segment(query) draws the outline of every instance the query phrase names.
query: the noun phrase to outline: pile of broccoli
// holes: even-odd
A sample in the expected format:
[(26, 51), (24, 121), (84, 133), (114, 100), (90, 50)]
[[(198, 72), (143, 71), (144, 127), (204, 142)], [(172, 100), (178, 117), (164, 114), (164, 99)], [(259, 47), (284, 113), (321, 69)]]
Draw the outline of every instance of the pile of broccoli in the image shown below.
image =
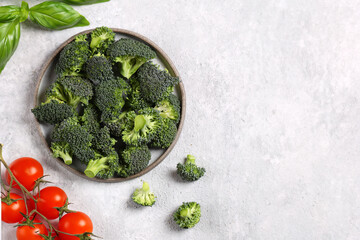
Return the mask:
[(33, 113), (39, 122), (55, 126), (51, 135), (51, 148), (54, 157), (60, 158), (68, 165), (76, 161), (86, 165), (85, 174), (89, 177), (105, 178), (118, 177), (126, 177), (139, 173), (147, 167), (151, 158), (150, 148), (169, 148), (176, 136), (181, 113), (181, 106), (180, 101), (174, 93), (174, 88), (179, 82), (179, 78), (171, 76), (167, 70), (162, 70), (156, 65), (150, 61), (156, 58), (156, 53), (147, 45), (139, 41), (127, 38), (115, 39), (115, 35), (112, 30), (106, 27), (99, 27), (89, 34), (79, 35), (60, 52), (56, 68), (57, 77), (45, 93), (45, 100), (33, 109)]

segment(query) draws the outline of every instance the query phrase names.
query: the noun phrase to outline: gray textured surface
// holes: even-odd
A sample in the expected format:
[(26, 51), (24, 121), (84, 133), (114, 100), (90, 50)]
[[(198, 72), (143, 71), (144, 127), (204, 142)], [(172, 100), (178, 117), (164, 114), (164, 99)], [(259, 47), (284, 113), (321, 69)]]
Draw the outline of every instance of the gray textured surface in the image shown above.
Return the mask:
[[(94, 232), (107, 240), (128, 239), (320, 239), (328, 240), (358, 239), (360, 235), (360, 197), (359, 193), (360, 115), (359, 101), (360, 91), (360, 21), (359, 2), (347, 0), (331, 1), (272, 0), (184, 1), (121, 1), (113, 0), (109, 3), (75, 8), (90, 19), (91, 27), (103, 25), (129, 29), (144, 35), (156, 42), (172, 59), (180, 72), (187, 92), (188, 110), (183, 133), (175, 149), (163, 163), (142, 178), (150, 183), (159, 200), (153, 208), (134, 208), (129, 198), (134, 188), (140, 186), (140, 179), (118, 184), (99, 184), (82, 179), (67, 172), (53, 161), (45, 145), (40, 141), (33, 117), (30, 112), (35, 84), (34, 79), (43, 62), (59, 44), (75, 33), (86, 28), (79, 28), (56, 32), (39, 30), (28, 23), (22, 25), (22, 37), (17, 51), (0, 77), (0, 141), (5, 144), (5, 157), (10, 161), (22, 156), (30, 156), (40, 160), (51, 180), (67, 192), (74, 207), (89, 214), (94, 221)], [(194, 229), (180, 230), (171, 222), (171, 215), (181, 202), (196, 200), (202, 205), (202, 219)], [(198, 157), (199, 163), (207, 168), (207, 176), (195, 183), (183, 183), (174, 176), (175, 165), (185, 157), (188, 152)], [(14, 239), (14, 228), (2, 225), (2, 239)], [(14, 1), (6, 0), (0, 4), (8, 4)], [(29, 1), (31, 5), (41, 1)]]

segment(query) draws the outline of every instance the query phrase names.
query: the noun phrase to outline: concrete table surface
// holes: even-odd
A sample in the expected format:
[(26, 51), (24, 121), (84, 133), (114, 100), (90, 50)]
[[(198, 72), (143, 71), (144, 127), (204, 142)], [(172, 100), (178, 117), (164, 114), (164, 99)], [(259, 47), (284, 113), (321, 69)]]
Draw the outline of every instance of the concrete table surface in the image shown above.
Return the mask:
[[(0, 76), (0, 141), (5, 145), (4, 156), (9, 162), (21, 156), (32, 156), (41, 162), (49, 179), (68, 193), (73, 208), (88, 213), (94, 222), (94, 233), (107, 240), (130, 239), (319, 239), (327, 240), (359, 239), (360, 235), (360, 55), (360, 2), (347, 0), (330, 1), (324, 0), (270, 0), (186, 1), (182, 0), (136, 1), (111, 0), (111, 2), (88, 6), (74, 7), (91, 21), (91, 26), (54, 32), (42, 30), (27, 22), (21, 25), (22, 36), (17, 50)], [(102, 25), (127, 29), (140, 33), (157, 43), (170, 57), (180, 72), (187, 94), (187, 116), (182, 134), (172, 153), (155, 169), (141, 178), (117, 184), (102, 184), (80, 178), (66, 171), (53, 160), (47, 148), (40, 139), (30, 110), (33, 105), (36, 76), (43, 63), (57, 46), (77, 32)], [(202, 219), (194, 229), (180, 230), (172, 221), (172, 214), (183, 201), (198, 201), (202, 207)], [(199, 164), (207, 168), (207, 174), (197, 182), (185, 184), (174, 175), (175, 166), (189, 153), (196, 155)], [(140, 179), (148, 181), (159, 199), (152, 208), (135, 208), (129, 197), (134, 189), (141, 185)], [(15, 239), (15, 230), (10, 225), (2, 224), (2, 240)], [(20, 4), (20, 0), (3, 0), (0, 5)], [(30, 7), (42, 1), (29, 0)]]

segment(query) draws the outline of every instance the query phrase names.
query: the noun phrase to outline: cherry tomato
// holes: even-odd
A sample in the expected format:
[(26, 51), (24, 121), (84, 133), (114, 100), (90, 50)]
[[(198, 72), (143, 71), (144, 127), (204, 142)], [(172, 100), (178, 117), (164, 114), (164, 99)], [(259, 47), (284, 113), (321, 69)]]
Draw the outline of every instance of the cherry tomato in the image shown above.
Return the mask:
[[(41, 164), (36, 160), (32, 158), (28, 157), (24, 157), (15, 160), (9, 165), (10, 169), (19, 182), (28, 190), (30, 191), (34, 188), (35, 182), (37, 179), (43, 176), (43, 168)], [(10, 183), (10, 176), (7, 170), (6, 173), (6, 178), (8, 183)], [(13, 187), (20, 189), (18, 185), (14, 182), (13, 183)]]
[(26, 210), (25, 203), (21, 196), (18, 195), (14, 193), (10, 193), (10, 198), (14, 200), (18, 199), (22, 199), (15, 202), (14, 202), (10, 205), (9, 205), (4, 202), (1, 203), (1, 211), (2, 221), (8, 223), (17, 223), (23, 219), (23, 217), (20, 213), (26, 214)]
[(65, 205), (67, 198), (67, 196), (65, 192), (60, 188), (54, 186), (50, 186), (50, 187), (43, 188), (40, 192), (40, 198), (38, 193), (33, 198), (38, 199), (37, 206), (37, 210), (47, 218), (51, 220), (59, 217), (59, 211), (54, 207), (61, 207)]
[(21, 226), (17, 227), (16, 236), (17, 236), (17, 240), (43, 240), (45, 239), (38, 234), (42, 234), (47, 235), (48, 233), (48, 232), (45, 226), (39, 220), (36, 219), (32, 222), (36, 223), (40, 223), (42, 224), (34, 224), (34, 228), (33, 228), (29, 226)]
[[(60, 219), (58, 227), (59, 231), (68, 233), (73, 234), (82, 234), (86, 232), (92, 232), (93, 230), (93, 225), (91, 220), (85, 213), (79, 212), (75, 212), (73, 213), (69, 213), (65, 215)], [(79, 240), (79, 238), (77, 237), (64, 234), (60, 233), (59, 235), (61, 240)]]

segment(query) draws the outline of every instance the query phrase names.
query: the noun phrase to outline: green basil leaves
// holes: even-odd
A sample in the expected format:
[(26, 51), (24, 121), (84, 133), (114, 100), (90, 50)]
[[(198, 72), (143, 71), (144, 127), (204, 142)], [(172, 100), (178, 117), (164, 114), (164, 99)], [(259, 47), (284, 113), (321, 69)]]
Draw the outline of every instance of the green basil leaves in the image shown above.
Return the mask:
[(15, 51), (18, 45), (20, 37), (20, 23), (19, 19), (15, 19), (17, 20), (6, 22), (4, 22), (0, 23), (0, 74), (8, 61), (11, 57)]
[(86, 5), (90, 4), (101, 3), (111, 1), (109, 0), (62, 0), (66, 3), (74, 5)]
[(73, 27), (85, 26), (89, 25), (89, 23), (84, 16), (81, 15), (70, 6), (64, 3), (51, 1), (47, 1), (30, 8), (30, 20), (46, 28), (54, 30), (60, 30)]
[(89, 24), (88, 20), (66, 3), (77, 5), (81, 5), (99, 3), (110, 1), (111, 0), (61, 0), (67, 3), (56, 1), (46, 1), (34, 6), (29, 9), (28, 3), (24, 1), (22, 2), (21, 7), (13, 5), (5, 6), (0, 6), (0, 73), (2, 72), (7, 62), (11, 57), (15, 51), (19, 42), (20, 36), (20, 23), (27, 20), (29, 16), (31, 21), (45, 28), (53, 30), (60, 30), (68, 28), (84, 26), (90, 25)]

